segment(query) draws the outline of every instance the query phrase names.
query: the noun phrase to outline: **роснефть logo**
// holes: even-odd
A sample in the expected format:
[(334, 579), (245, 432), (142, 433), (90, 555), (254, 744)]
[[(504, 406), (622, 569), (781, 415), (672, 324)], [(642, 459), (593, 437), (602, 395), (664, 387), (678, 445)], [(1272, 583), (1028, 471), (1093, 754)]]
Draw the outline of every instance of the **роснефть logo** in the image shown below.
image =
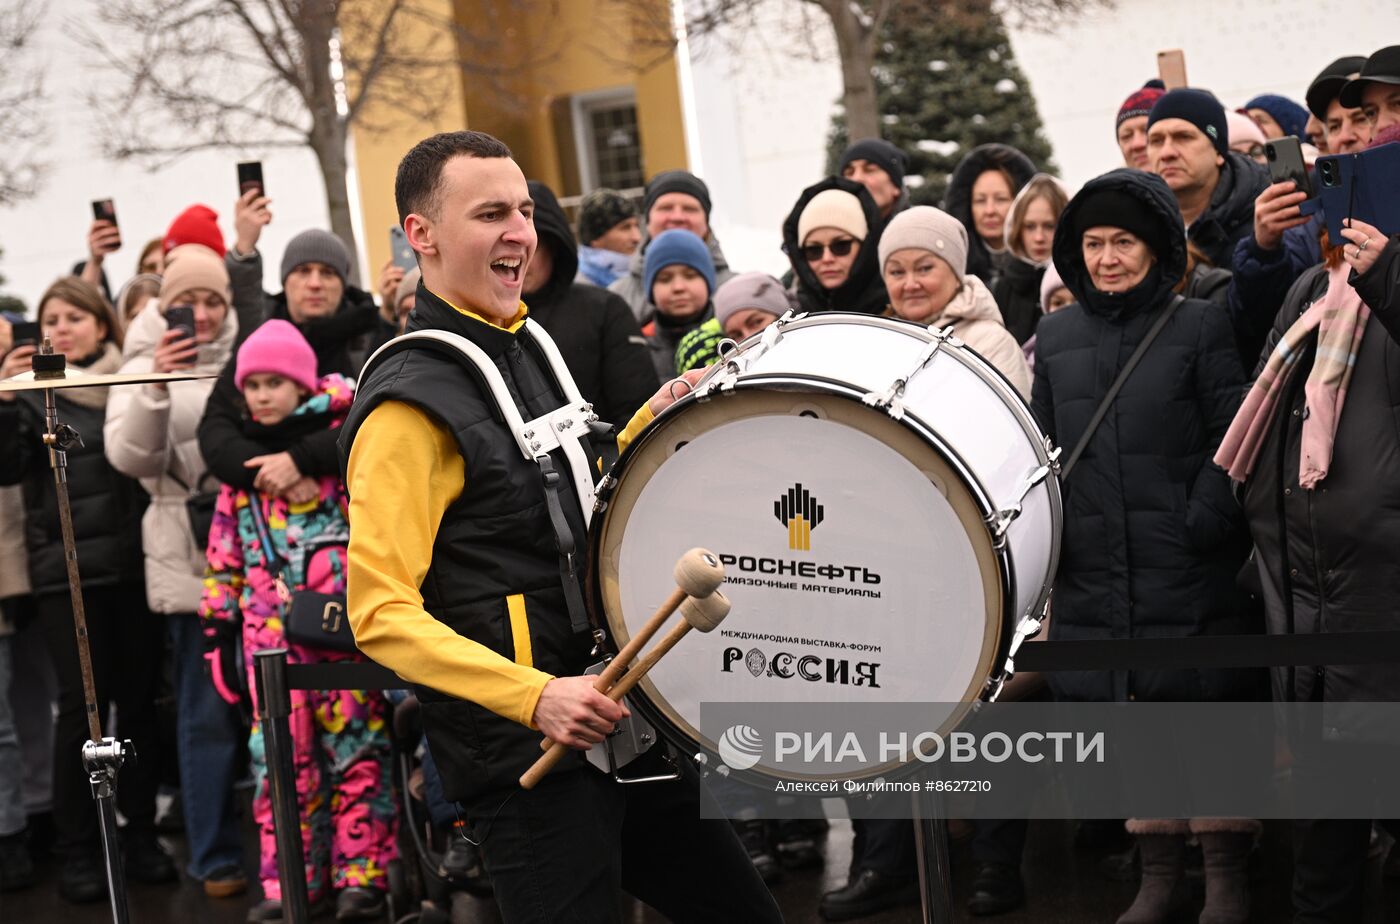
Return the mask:
[(789, 529), (789, 549), (796, 551), (810, 551), (811, 531), (819, 525), (824, 518), (824, 507), (816, 502), (807, 490), (799, 482), (778, 500), (774, 502), (775, 517)]

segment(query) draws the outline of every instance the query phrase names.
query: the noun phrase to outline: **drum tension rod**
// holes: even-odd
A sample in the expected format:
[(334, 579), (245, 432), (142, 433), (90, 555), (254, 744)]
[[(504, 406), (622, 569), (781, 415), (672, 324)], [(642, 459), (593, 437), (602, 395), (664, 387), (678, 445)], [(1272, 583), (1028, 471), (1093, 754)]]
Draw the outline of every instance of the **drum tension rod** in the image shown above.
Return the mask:
[(1059, 459), (1062, 451), (1059, 447), (1049, 448), (1047, 461), (1030, 472), (1023, 481), (1019, 492), (1014, 501), (999, 510), (986, 521), (992, 530), (996, 547), (1000, 548), (1004, 545), (1006, 533), (1010, 525), (1022, 512), (1022, 503), (1033, 488), (1039, 485), (1053, 472), (1059, 473)]
[(932, 361), (941, 346), (946, 343), (952, 346), (960, 346), (961, 342), (953, 336), (951, 327), (943, 328), (930, 327), (929, 331), (934, 338), (919, 355), (911, 369), (901, 377), (896, 378), (884, 392), (868, 392), (862, 399), (863, 403), (872, 407), (886, 409), (891, 417), (896, 420), (901, 420), (904, 414), (904, 408), (901, 399), (908, 382)]

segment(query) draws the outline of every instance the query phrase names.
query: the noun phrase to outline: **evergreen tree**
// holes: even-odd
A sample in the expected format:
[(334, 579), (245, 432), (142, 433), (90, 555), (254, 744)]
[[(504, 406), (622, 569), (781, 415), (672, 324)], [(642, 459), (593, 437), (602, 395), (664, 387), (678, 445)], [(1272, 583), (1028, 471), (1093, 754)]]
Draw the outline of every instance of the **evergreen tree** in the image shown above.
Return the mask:
[[(926, 6), (922, 13), (892, 16), (884, 29), (874, 71), (884, 138), (904, 150), (910, 159), (906, 177), (912, 203), (936, 205), (942, 200), (949, 176), (962, 157), (975, 146), (991, 142), (1007, 143), (1026, 154), (1042, 171), (1057, 173), (1029, 83), (1018, 67), (999, 15), (963, 15), (931, 12)], [(829, 145), (829, 165), (833, 173), (848, 142), (844, 121), (839, 114), (834, 118)]]

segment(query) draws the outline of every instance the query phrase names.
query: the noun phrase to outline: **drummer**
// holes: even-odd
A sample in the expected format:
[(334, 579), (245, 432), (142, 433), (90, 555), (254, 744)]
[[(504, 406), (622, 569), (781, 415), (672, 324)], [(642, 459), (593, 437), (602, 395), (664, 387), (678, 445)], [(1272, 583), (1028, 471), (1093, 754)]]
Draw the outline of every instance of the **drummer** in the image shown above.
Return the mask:
[[(524, 459), (487, 391), (453, 359), (411, 346), (368, 368), (340, 440), (351, 500), (348, 608), (359, 648), (417, 686), (428, 741), (440, 769), (446, 797), (459, 803), (495, 885), (496, 899), (505, 922), (618, 921), (618, 890), (625, 890), (676, 921), (778, 921), (781, 914), (725, 821), (700, 819), (702, 791), (690, 770), (682, 781), (625, 787), (573, 758), (528, 792), (515, 782), (539, 755), (542, 735), (580, 750), (601, 742), (627, 711), (596, 691), (581, 673), (590, 661), (591, 637), (573, 631), (547, 491), (536, 465)], [(438, 329), (462, 336), (493, 357), (526, 420), (564, 404), (526, 324), (520, 288), (537, 243), (526, 180), (504, 144), (484, 133), (461, 131), (427, 138), (407, 154), (397, 170), (396, 199), (403, 226), (423, 273), (408, 331)], [(699, 377), (696, 373), (663, 387), (637, 414), (618, 441), (623, 445)], [(556, 497), (577, 548), (586, 547), (578, 503), (567, 485)]]
[(885, 314), (928, 326), (951, 327), (955, 336), (998, 369), (1027, 401), (1031, 390), (1031, 373), (1020, 347), (1004, 325), (1000, 311), (990, 291), (978, 277), (967, 274), (968, 238), (962, 223), (940, 209), (918, 205), (896, 215), (885, 229), (879, 243), (879, 261), (891, 307)]

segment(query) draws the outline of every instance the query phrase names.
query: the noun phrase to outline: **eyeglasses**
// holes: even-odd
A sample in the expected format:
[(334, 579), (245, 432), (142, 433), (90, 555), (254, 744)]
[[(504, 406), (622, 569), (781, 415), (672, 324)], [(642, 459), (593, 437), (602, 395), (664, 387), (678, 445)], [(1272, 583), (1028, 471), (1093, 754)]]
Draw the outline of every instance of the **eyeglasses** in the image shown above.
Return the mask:
[(822, 259), (824, 251), (829, 250), (834, 257), (844, 257), (850, 254), (856, 242), (853, 238), (841, 238), (825, 244), (811, 244), (802, 246), (799, 251), (807, 262), (816, 262)]

